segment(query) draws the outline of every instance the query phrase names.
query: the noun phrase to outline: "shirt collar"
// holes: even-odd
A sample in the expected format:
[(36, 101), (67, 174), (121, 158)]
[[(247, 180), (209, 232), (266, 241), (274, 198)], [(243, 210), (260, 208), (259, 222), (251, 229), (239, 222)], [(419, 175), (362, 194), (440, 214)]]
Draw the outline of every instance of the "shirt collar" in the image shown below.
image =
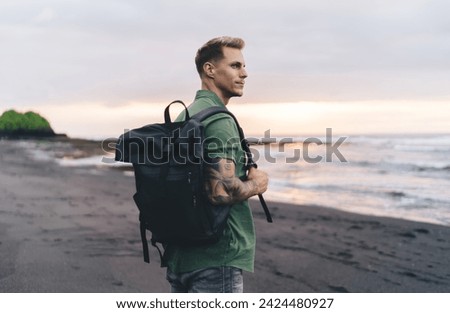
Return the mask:
[(210, 99), (214, 101), (214, 103), (217, 103), (224, 107), (226, 107), (225, 106), (220, 98), (213, 92), (209, 90), (198, 90), (195, 97), (195, 100), (202, 98), (206, 98)]

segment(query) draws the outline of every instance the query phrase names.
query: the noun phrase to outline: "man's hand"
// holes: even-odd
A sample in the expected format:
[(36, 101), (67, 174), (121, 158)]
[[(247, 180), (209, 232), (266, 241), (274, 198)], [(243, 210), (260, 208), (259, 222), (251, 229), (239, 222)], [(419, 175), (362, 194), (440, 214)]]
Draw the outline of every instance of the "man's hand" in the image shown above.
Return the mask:
[(251, 167), (248, 172), (247, 181), (253, 181), (257, 189), (255, 194), (260, 194), (264, 193), (267, 189), (268, 185), (268, 176), (266, 172), (259, 170), (254, 167)]
[(247, 180), (242, 181), (237, 177), (235, 175), (235, 165), (233, 161), (226, 159), (219, 159), (205, 168), (205, 187), (209, 200), (216, 205), (231, 204), (243, 201), (255, 195), (260, 194), (266, 191), (268, 183), (268, 177), (265, 172), (252, 168), (249, 171)]

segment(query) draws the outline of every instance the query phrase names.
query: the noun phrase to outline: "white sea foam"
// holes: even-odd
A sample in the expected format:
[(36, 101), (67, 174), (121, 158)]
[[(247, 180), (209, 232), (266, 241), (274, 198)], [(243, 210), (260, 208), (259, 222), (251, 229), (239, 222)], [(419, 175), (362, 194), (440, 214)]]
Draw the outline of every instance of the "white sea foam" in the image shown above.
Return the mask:
[[(288, 164), (286, 160), (295, 155), (295, 150), (304, 148), (298, 143), (284, 145), (284, 151), (274, 144), (268, 152), (268, 146), (251, 146), (259, 156), (257, 161), (260, 168), (268, 172), (270, 177), (269, 189), (266, 194), (266, 199), (299, 204), (321, 205), (363, 214), (370, 214), (415, 220), (447, 225), (450, 226), (450, 164), (447, 149), (450, 145), (450, 135), (400, 136), (354, 136), (338, 149), (348, 162), (341, 162), (335, 156), (332, 162), (325, 162), (326, 147), (310, 145), (309, 156), (323, 156), (320, 163), (308, 163), (301, 152), (301, 158)], [(114, 162), (110, 156), (96, 156), (74, 159), (56, 159), (51, 147), (26, 142), (22, 144), (36, 160), (53, 160), (62, 166), (77, 168), (96, 169), (130, 165), (120, 162)], [(275, 159), (275, 163), (269, 160), (265, 154)], [(124, 171), (124, 174), (132, 176), (132, 171)]]
[[(447, 225), (450, 225), (450, 162), (446, 151), (450, 151), (450, 136), (446, 135), (433, 136), (429, 135), (411, 136), (361, 136), (351, 137), (346, 145), (339, 148), (348, 162), (343, 163), (336, 159), (329, 163), (324, 161), (314, 164), (308, 163), (303, 159), (291, 164), (286, 164), (282, 153), (276, 153), (276, 163), (270, 163), (262, 157), (259, 161), (260, 168), (268, 171), (271, 178), (269, 190), (266, 195), (267, 199), (302, 204), (318, 204), (358, 213), (409, 219)], [(296, 145), (286, 145), (285, 154), (292, 155), (292, 150), (300, 147)], [(324, 156), (325, 150), (318, 147), (311, 152)]]

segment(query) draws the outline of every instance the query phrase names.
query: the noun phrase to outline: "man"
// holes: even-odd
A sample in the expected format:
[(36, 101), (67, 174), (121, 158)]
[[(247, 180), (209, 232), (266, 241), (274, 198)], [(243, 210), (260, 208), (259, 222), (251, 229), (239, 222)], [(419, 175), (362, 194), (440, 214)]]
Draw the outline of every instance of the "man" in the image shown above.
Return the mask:
[[(243, 292), (243, 270), (253, 272), (255, 248), (255, 233), (252, 215), (248, 203), (248, 198), (266, 191), (269, 178), (265, 172), (252, 168), (248, 171), (248, 175), (245, 179), (244, 152), (239, 144), (239, 135), (236, 125), (231, 117), (224, 113), (214, 115), (203, 122), (206, 136), (209, 140), (206, 144), (206, 155), (215, 161), (206, 169), (207, 177), (206, 189), (210, 200), (213, 204), (228, 204), (232, 205), (227, 224), (219, 241), (210, 245), (190, 247), (169, 245), (166, 249), (164, 258), (167, 262), (167, 278), (171, 285), (173, 292)], [(197, 69), (201, 80), (201, 89), (197, 93), (194, 101), (188, 109), (191, 116), (209, 107), (216, 106), (225, 107), (233, 96), (243, 96), (243, 89), (247, 75), (242, 51), (245, 42), (240, 38), (220, 37), (209, 41), (198, 50), (195, 60)], [(179, 120), (184, 118), (180, 115)]]

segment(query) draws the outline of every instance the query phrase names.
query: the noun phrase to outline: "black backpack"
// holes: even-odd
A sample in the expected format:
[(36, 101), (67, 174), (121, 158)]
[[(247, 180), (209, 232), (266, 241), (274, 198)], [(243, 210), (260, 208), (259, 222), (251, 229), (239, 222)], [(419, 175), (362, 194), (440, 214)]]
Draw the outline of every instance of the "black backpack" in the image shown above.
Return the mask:
[[(185, 245), (199, 245), (217, 242), (221, 235), (226, 224), (231, 206), (217, 206), (210, 204), (205, 195), (204, 186), (203, 169), (207, 158), (204, 154), (204, 128), (201, 122), (214, 114), (221, 113), (229, 114), (234, 120), (239, 131), (242, 148), (246, 151), (247, 166), (257, 166), (252, 161), (248, 143), (245, 139), (242, 130), (233, 114), (224, 108), (218, 107), (212, 107), (204, 110), (190, 117), (187, 108), (182, 101), (176, 100), (169, 104), (164, 111), (165, 124), (152, 124), (129, 131), (120, 136), (116, 146), (115, 161), (133, 163), (137, 191), (133, 197), (139, 211), (140, 229), (145, 262), (149, 263), (148, 243), (146, 236), (146, 230), (150, 230), (152, 234), (151, 242), (158, 250), (163, 261), (163, 256), (155, 243)], [(174, 103), (181, 103), (185, 109), (185, 120), (181, 122), (171, 122), (169, 108)], [(267, 217), (268, 222), (273, 222), (262, 195), (260, 199)]]

